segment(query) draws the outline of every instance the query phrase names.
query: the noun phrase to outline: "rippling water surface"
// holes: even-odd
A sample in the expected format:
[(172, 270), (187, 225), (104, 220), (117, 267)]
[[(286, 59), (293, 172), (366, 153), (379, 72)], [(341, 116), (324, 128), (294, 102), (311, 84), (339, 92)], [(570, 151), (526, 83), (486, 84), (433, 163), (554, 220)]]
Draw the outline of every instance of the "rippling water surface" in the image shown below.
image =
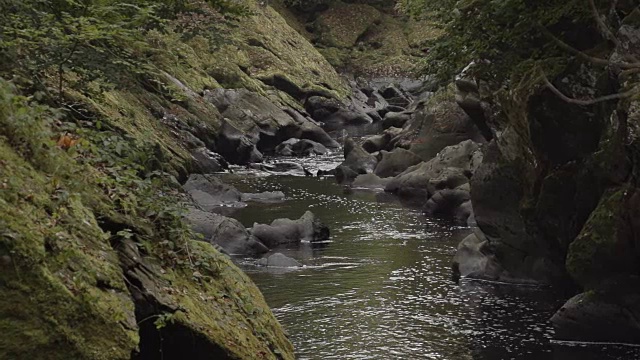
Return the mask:
[(268, 271), (251, 265), (251, 261), (243, 261), (243, 266), (260, 288), (277, 317), (290, 335), (300, 359), (629, 359), (640, 359), (640, 352), (630, 348), (551, 345), (550, 340), (553, 334), (548, 319), (567, 297), (546, 289), (508, 286), (462, 280), (461, 285), (451, 281), (450, 263), (457, 244), (470, 230), (455, 227), (447, 222), (426, 218), (417, 211), (405, 208), (383, 193), (357, 192), (347, 194), (330, 179), (277, 176), (227, 175), (224, 179), (245, 191), (284, 191), (288, 201), (276, 204), (253, 204), (233, 215), (249, 227), (255, 222), (268, 223), (279, 217), (299, 218), (306, 210), (311, 210), (331, 228), (332, 238), (325, 244), (278, 250), (306, 265), (300, 270), (273, 269)]

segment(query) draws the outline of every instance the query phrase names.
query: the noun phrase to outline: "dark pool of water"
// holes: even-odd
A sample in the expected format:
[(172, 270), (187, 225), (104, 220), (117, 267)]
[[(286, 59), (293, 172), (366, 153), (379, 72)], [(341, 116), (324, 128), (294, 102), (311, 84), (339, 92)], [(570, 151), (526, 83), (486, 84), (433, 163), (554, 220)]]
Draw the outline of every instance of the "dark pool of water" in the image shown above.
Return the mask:
[(419, 211), (404, 208), (387, 195), (373, 192), (356, 192), (348, 194), (331, 180), (300, 177), (229, 175), (224, 178), (244, 191), (284, 191), (288, 201), (276, 204), (254, 204), (237, 212), (233, 215), (249, 227), (255, 222), (268, 223), (279, 217), (297, 218), (310, 209), (332, 229), (331, 241), (320, 246), (303, 245), (280, 251), (299, 260), (305, 267), (299, 270), (267, 270), (256, 267), (248, 259), (239, 261), (263, 292), (267, 301), (290, 336), (300, 359), (563, 359), (640, 359), (637, 349), (595, 346), (591, 347), (552, 345), (553, 332), (548, 320), (568, 296), (548, 289), (508, 286), (463, 280), (459, 285), (451, 280), (450, 264), (458, 242), (470, 231), (443, 221), (425, 218)]

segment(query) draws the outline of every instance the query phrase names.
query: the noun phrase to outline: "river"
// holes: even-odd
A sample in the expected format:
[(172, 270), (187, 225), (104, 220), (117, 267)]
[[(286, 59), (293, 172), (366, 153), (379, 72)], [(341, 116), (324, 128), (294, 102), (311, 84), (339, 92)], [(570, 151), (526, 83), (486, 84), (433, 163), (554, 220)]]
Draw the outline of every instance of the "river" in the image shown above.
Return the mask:
[[(629, 347), (560, 345), (552, 343), (553, 331), (548, 320), (570, 295), (546, 288), (512, 286), (465, 280), (458, 284), (451, 280), (451, 261), (458, 243), (470, 231), (442, 220), (426, 218), (417, 210), (404, 207), (388, 194), (371, 191), (346, 191), (333, 180), (291, 176), (265, 176), (251, 172), (239, 174), (235, 173), (222, 178), (245, 192), (282, 191), (288, 196), (285, 202), (268, 204), (253, 204), (232, 214), (249, 228), (254, 222), (267, 223), (280, 217), (298, 218), (307, 210), (313, 211), (332, 231), (331, 241), (319, 245), (302, 244), (299, 248), (279, 249), (284, 254), (295, 258), (305, 265), (302, 269), (265, 269), (254, 266), (251, 259), (239, 259), (240, 264), (258, 285), (276, 316), (289, 334), (300, 359), (470, 359), (483, 360), (506, 359), (552, 359), (561, 360), (640, 359), (640, 351)], [(310, 163), (314, 169), (335, 166), (336, 157), (324, 162)]]

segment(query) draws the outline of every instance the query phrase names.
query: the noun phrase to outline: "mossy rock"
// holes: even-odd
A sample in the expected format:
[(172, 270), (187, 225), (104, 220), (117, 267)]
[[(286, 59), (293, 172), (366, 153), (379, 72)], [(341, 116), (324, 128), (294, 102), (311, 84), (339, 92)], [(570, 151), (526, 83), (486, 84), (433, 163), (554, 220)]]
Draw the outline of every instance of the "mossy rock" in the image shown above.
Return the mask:
[[(171, 343), (173, 351), (196, 354), (193, 358), (250, 359), (294, 359), (293, 348), (255, 285), (228, 259), (207, 243), (197, 242), (181, 219), (177, 208), (167, 207), (180, 201), (179, 193), (168, 184), (139, 177), (135, 171), (127, 171), (128, 159), (105, 153), (109, 148), (99, 141), (101, 137), (87, 129), (82, 133), (86, 136), (73, 146), (54, 142), (50, 126), (69, 126), (42, 108), (32, 108), (26, 99), (11, 95), (5, 82), (0, 83), (0, 249), (0, 359), (32, 358), (45, 359), (131, 359), (141, 352), (152, 357), (164, 345), (152, 343), (163, 332), (189, 341)], [(122, 249), (135, 249), (135, 261), (127, 262)], [(124, 121), (121, 125), (133, 134), (140, 129)], [(109, 156), (109, 160), (88, 161), (88, 157)], [(95, 153), (86, 150), (97, 146), (99, 150)], [(150, 317), (141, 317), (150, 308)], [(133, 110), (122, 107), (125, 114)], [(143, 275), (133, 282), (135, 274)]]
[(589, 218), (578, 237), (571, 243), (566, 261), (566, 266), (569, 273), (579, 284), (588, 289), (593, 288), (599, 284), (605, 279), (622, 274), (635, 274), (635, 254), (626, 237), (627, 233), (624, 229), (625, 225), (626, 199), (629, 187), (622, 187), (609, 190), (603, 195), (600, 202)]
[(362, 4), (352, 4), (336, 3), (330, 7), (327, 11), (321, 13), (315, 23), (316, 30), (319, 36), (319, 42), (328, 46), (342, 48), (351, 48), (356, 45), (358, 39), (362, 36), (373, 26), (381, 21), (382, 15), (379, 11), (370, 5)]

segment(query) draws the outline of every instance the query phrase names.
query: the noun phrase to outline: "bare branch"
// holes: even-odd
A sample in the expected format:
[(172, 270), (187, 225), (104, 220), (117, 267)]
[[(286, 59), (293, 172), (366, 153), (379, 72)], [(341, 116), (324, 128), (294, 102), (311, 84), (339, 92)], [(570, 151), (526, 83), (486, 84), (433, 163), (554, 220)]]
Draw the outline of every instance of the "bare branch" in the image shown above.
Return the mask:
[(564, 94), (556, 87), (549, 81), (544, 71), (540, 70), (540, 73), (544, 83), (547, 88), (564, 101), (571, 104), (586, 106), (592, 105), (603, 102), (627, 98), (640, 93), (640, 86), (636, 85), (628, 91), (622, 93), (618, 93), (604, 96), (592, 99), (585, 100), (572, 98)]
[(565, 50), (574, 54), (578, 57), (582, 59), (595, 65), (604, 66), (602, 67), (615, 66), (619, 67), (622, 69), (631, 69), (640, 68), (640, 62), (629, 63), (627, 62), (617, 62), (599, 58), (591, 56), (582, 51), (576, 49), (558, 38), (549, 31), (546, 28), (542, 27), (545, 34), (551, 38), (558, 46)]
[[(602, 18), (595, 4), (594, 0), (588, 0), (593, 16), (601, 31), (605, 36), (607, 38), (614, 43), (617, 48), (624, 49), (620, 41), (613, 33), (606, 24)], [(624, 57), (629, 59), (635, 63), (640, 64), (640, 61), (636, 57), (632, 55), (627, 55), (629, 56)]]

